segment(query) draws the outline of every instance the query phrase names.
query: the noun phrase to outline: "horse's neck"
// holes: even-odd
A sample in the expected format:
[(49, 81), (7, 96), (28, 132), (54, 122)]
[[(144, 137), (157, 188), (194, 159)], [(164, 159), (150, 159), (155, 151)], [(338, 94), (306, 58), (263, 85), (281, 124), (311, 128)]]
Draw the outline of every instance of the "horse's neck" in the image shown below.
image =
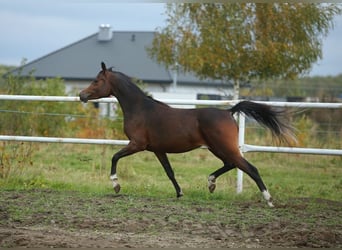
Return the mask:
[(141, 109), (143, 105), (141, 104), (144, 102), (147, 97), (139, 88), (132, 83), (130, 82), (122, 82), (118, 89), (117, 88), (117, 93), (115, 93), (115, 95), (118, 100), (121, 107), (123, 111), (124, 115), (130, 113), (139, 112)]

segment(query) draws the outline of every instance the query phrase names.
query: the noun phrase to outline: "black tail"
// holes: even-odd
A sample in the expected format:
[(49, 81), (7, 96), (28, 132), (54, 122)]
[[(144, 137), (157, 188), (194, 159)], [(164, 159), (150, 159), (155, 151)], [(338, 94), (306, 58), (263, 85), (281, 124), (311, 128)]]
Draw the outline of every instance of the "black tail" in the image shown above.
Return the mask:
[(241, 112), (248, 116), (253, 118), (260, 124), (270, 129), (273, 136), (279, 138), (280, 142), (285, 142), (289, 144), (294, 141), (295, 141), (295, 137), (293, 133), (293, 128), (282, 121), (280, 119), (284, 112), (275, 110), (270, 106), (253, 102), (247, 101), (241, 101), (230, 109), (232, 114)]

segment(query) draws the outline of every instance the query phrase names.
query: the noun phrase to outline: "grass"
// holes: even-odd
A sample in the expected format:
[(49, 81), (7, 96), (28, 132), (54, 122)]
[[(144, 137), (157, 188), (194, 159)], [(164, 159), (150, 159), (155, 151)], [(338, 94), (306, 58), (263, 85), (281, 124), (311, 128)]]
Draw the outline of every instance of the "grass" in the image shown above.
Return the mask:
[[(51, 144), (37, 144), (21, 143), (19, 147), (31, 147), (32, 153), (28, 159), (20, 159), (14, 158), (10, 163), (10, 170), (6, 177), (0, 178), (0, 188), (5, 190), (12, 189), (32, 189), (36, 188), (60, 190), (71, 190), (97, 194), (109, 194), (113, 192), (109, 178), (111, 156), (120, 148), (110, 146)], [(321, 198), (342, 201), (342, 171), (340, 167), (342, 163), (342, 157), (336, 156), (295, 155), (285, 154), (257, 153), (248, 153), (244, 156), (258, 168), (265, 183), (268, 187), (275, 200), (281, 200), (293, 197), (304, 197)], [(196, 200), (224, 200), (228, 201), (251, 200), (260, 200), (261, 196), (256, 185), (248, 176), (244, 174), (244, 190), (242, 194), (237, 195), (235, 190), (236, 184), (236, 171), (233, 170), (219, 178), (217, 182), (217, 188), (214, 194), (210, 194), (207, 189), (207, 176), (221, 166), (221, 162), (208, 151), (203, 149), (199, 149), (194, 151), (182, 154), (169, 154), (170, 161), (173, 166), (177, 179), (185, 195), (183, 199)], [(118, 165), (118, 175), (121, 186), (121, 193), (126, 194), (167, 199), (175, 197), (175, 192), (173, 187), (153, 153), (147, 152), (141, 152), (134, 155), (121, 159)]]

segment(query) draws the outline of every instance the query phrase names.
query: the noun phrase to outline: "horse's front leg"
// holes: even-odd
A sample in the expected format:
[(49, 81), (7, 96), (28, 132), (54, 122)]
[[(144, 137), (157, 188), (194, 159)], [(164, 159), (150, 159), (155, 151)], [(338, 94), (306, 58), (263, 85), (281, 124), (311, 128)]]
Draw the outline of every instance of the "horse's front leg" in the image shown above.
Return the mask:
[(137, 152), (145, 150), (145, 147), (134, 142), (130, 141), (130, 142), (127, 146), (123, 148), (119, 151), (113, 155), (112, 160), (111, 170), (110, 177), (111, 181), (112, 179), (114, 191), (117, 193), (120, 191), (121, 187), (118, 181), (118, 178), (116, 173), (118, 160), (126, 156), (128, 156)]
[(168, 159), (166, 153), (154, 152), (158, 159), (162, 165), (167, 175), (173, 184), (176, 191), (177, 198), (183, 196), (182, 190), (181, 189), (175, 178), (174, 172)]

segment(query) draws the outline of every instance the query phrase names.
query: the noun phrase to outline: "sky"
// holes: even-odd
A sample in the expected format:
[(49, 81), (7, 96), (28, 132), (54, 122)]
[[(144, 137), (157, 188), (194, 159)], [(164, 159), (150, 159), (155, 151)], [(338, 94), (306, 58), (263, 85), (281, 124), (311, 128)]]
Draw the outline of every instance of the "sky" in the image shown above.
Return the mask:
[[(165, 7), (165, 3), (137, 1), (91, 0), (0, 0), (0, 64), (18, 66), (24, 58), (29, 62), (93, 34), (97, 32), (100, 24), (110, 24), (113, 30), (120, 31), (154, 31), (158, 28), (164, 27), (166, 23)], [(335, 18), (335, 27), (323, 41), (323, 59), (315, 63), (310, 73), (311, 76), (332, 76), (342, 74), (342, 50), (340, 45), (342, 41), (342, 15)]]

